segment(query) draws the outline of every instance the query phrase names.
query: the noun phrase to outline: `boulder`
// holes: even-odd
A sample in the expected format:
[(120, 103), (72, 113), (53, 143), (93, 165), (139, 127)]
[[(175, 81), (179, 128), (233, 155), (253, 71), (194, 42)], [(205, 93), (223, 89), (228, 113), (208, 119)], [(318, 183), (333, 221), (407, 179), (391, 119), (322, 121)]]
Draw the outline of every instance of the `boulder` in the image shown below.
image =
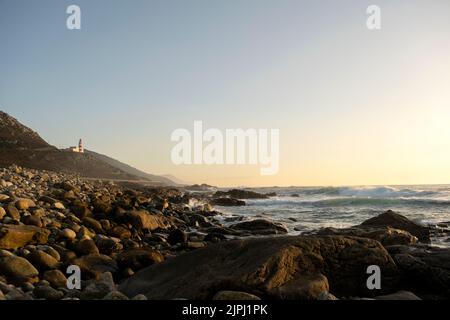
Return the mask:
[(50, 231), (46, 229), (33, 226), (17, 225), (0, 225), (0, 249), (15, 249), (23, 247), (28, 244), (43, 244), (47, 243)]
[(151, 231), (158, 229), (167, 229), (170, 225), (168, 221), (165, 217), (151, 214), (147, 211), (143, 210), (134, 210), (136, 211), (131, 211), (126, 214), (130, 222), (135, 228), (139, 229), (143, 229)]
[(383, 246), (400, 245), (411, 245), (416, 243), (418, 239), (406, 231), (383, 226), (378, 227), (361, 226), (355, 227), (343, 229), (329, 228), (325, 228), (320, 230), (315, 233), (318, 235), (336, 235), (353, 236), (373, 239), (381, 242)]
[(82, 219), (89, 216), (92, 216), (92, 213), (87, 204), (83, 203), (79, 203), (74, 205), (71, 207), (72, 212), (79, 218)]
[(77, 265), (81, 270), (82, 278), (87, 279), (98, 278), (102, 273), (106, 272), (110, 272), (114, 274), (118, 271), (117, 264), (113, 259), (108, 256), (100, 254), (89, 254), (91, 255), (86, 255), (79, 258), (73, 260), (72, 264)]
[(7, 215), (13, 219), (19, 221), (21, 216), (19, 210), (18, 210), (13, 202), (10, 202), (5, 208)]
[(123, 245), (117, 240), (119, 239), (108, 238), (106, 236), (96, 239), (96, 244), (98, 249), (100, 253), (107, 255), (109, 255), (116, 251), (119, 251), (123, 249)]
[(66, 228), (62, 230), (60, 234), (62, 235), (60, 236), (68, 240), (74, 240), (76, 237), (76, 233), (72, 229)]
[(22, 222), (26, 225), (30, 225), (38, 227), (42, 227), (42, 221), (40, 217), (36, 216), (27, 215), (22, 218)]
[(85, 239), (81, 240), (76, 244), (74, 249), (76, 253), (80, 255), (99, 254), (99, 250), (94, 240), (90, 239)]
[(220, 198), (212, 199), (211, 202), (212, 205), (223, 206), (244, 206), (246, 205), (245, 201), (236, 199), (234, 198), (227, 198), (223, 197), (225, 198)]
[(28, 210), (28, 209), (36, 206), (36, 205), (33, 200), (29, 199), (20, 199), (15, 202), (15, 205), (18, 210)]
[(93, 218), (89, 217), (85, 217), (82, 221), (85, 226), (92, 229), (93, 230), (97, 233), (102, 233), (103, 231), (103, 229), (101, 223), (97, 220)]
[(219, 191), (215, 192), (214, 197), (229, 197), (239, 199), (265, 199), (269, 198), (269, 195), (259, 193), (247, 190), (233, 189), (232, 190), (226, 191)]
[(43, 251), (39, 250), (35, 250), (30, 253), (30, 254), (26, 256), (27, 260), (31, 262), (38, 270), (43, 271), (54, 269), (58, 268), (59, 264), (58, 260), (57, 260), (49, 254)]
[(108, 235), (121, 239), (127, 239), (131, 238), (131, 231), (125, 227), (120, 225), (118, 225), (112, 228), (108, 231)]
[(276, 234), (286, 234), (288, 231), (286, 227), (279, 223), (276, 223), (268, 220), (262, 219), (256, 219), (254, 220), (246, 221), (235, 224), (229, 227), (236, 230), (243, 230), (250, 233), (255, 234), (263, 235)]
[(43, 278), (44, 280), (48, 281), (50, 285), (54, 288), (63, 288), (67, 287), (67, 279), (63, 272), (59, 270), (49, 270), (44, 273)]
[(39, 274), (38, 270), (27, 260), (24, 258), (13, 255), (7, 256), (0, 257), (0, 274), (6, 276), (11, 282), (15, 283), (32, 282), (36, 281)]
[(375, 295), (366, 285), (367, 275), (367, 266), (378, 265), (382, 270), (382, 293), (388, 293), (397, 289), (398, 270), (393, 260), (379, 242), (369, 239), (338, 236), (303, 236), (285, 237), (250, 238), (214, 244), (205, 248), (186, 253), (139, 271), (121, 284), (119, 290), (130, 297), (143, 293), (150, 299), (171, 299), (175, 298), (198, 299), (210, 299), (220, 290), (248, 292), (262, 298), (285, 299), (315, 299), (325, 290), (341, 296), (358, 296)]
[(81, 294), (81, 299), (86, 300), (101, 299), (111, 292), (115, 290), (115, 285), (112, 274), (109, 272), (104, 272), (106, 273), (99, 274), (97, 279), (90, 283)]
[(0, 220), (3, 219), (3, 218), (6, 214), (6, 212), (4, 208), (0, 206)]
[(137, 271), (148, 266), (162, 262), (164, 259), (163, 255), (159, 251), (149, 248), (133, 248), (119, 254), (116, 260), (117, 260), (118, 265), (121, 269), (130, 268), (134, 271)]
[(407, 231), (411, 234), (419, 239), (419, 241), (426, 242), (430, 242), (430, 228), (428, 227), (422, 226), (416, 223), (401, 215), (390, 210), (380, 215), (367, 220), (362, 223), (361, 226), (388, 226), (393, 228), (402, 230)]
[(409, 290), (419, 294), (423, 297), (433, 299), (447, 299), (450, 295), (450, 248), (424, 247), (408, 247), (401, 250), (391, 251), (391, 255), (402, 273), (402, 277), (403, 289)]

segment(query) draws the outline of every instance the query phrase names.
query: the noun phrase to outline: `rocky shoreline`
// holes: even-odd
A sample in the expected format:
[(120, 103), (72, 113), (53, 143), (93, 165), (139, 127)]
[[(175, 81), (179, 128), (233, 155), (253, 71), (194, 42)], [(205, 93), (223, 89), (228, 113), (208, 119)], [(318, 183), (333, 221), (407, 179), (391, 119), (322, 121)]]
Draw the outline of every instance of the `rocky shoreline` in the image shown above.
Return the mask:
[[(245, 205), (245, 199), (263, 199), (273, 195), (236, 190), (197, 194), (178, 188), (152, 188), (84, 180), (77, 176), (12, 166), (0, 170), (0, 300), (61, 299), (81, 300), (102, 299), (108, 300), (185, 299), (220, 299), (224, 300), (285, 299), (329, 300), (344, 299), (448, 299), (450, 295), (450, 250), (430, 246), (430, 236), (437, 232), (450, 234), (447, 224), (437, 228), (421, 226), (390, 210), (357, 226), (345, 229), (327, 228), (299, 236), (287, 236), (288, 229), (279, 223), (266, 220), (236, 221), (226, 227), (216, 218), (221, 214), (214, 209), (213, 205)], [(381, 290), (369, 290), (365, 284), (368, 277), (366, 270), (372, 264), (381, 268)], [(76, 265), (81, 269), (81, 289), (67, 289), (68, 267)]]

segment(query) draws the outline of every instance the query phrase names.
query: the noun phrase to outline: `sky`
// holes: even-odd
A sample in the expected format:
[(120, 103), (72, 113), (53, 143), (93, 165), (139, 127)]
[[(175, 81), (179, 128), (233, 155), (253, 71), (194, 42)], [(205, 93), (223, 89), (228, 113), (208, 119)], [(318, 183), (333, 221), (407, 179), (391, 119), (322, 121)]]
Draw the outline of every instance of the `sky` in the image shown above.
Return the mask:
[[(152, 174), (171, 174), (189, 183), (207, 183), (219, 186), (265, 186), (450, 184), (450, 3), (446, 0), (309, 0), (132, 0), (70, 0), (0, 0), (0, 108), (35, 130), (48, 142), (60, 148), (74, 145), (83, 137), (86, 148), (108, 155)], [(195, 120), (202, 121), (205, 128), (216, 128), (223, 131), (236, 128), (280, 129), (279, 171), (275, 175), (261, 176), (260, 165), (175, 165), (171, 159), (171, 151), (175, 144), (170, 138), (173, 131), (181, 127), (192, 131)], [(81, 8), (81, 30), (68, 30), (66, 8), (73, 3)], [(368, 6), (374, 4), (381, 8), (381, 30), (369, 30), (366, 25)]]

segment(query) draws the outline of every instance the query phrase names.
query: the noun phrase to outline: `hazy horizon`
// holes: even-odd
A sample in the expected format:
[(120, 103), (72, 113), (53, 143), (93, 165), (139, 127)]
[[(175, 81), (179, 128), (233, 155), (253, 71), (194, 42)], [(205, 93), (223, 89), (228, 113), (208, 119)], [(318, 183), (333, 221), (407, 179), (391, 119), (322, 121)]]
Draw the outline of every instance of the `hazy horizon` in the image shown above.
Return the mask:
[[(447, 0), (419, 1), (381, 0), (377, 1), (345, 0), (341, 1), (251, 0), (240, 2), (195, 0), (191, 1), (135, 1), (128, 3), (116, 0), (80, 1), (43, 0), (39, 2), (0, 0), (0, 75), (0, 108), (39, 133), (44, 140), (60, 148), (75, 145), (81, 137), (87, 149), (107, 155), (151, 174), (172, 175), (183, 181), (221, 186), (393, 186), (450, 184), (450, 42), (450, 4)], [(257, 165), (174, 165), (171, 161), (171, 132), (178, 128), (192, 129), (195, 120), (202, 120), (207, 128), (263, 128), (280, 130), (280, 171), (274, 176), (261, 176)], [(366, 28), (366, 8), (372, 4), (380, 5), (382, 14), (382, 30), (371, 31)], [(82, 30), (66, 29), (66, 7), (72, 4), (80, 5), (82, 12)]]

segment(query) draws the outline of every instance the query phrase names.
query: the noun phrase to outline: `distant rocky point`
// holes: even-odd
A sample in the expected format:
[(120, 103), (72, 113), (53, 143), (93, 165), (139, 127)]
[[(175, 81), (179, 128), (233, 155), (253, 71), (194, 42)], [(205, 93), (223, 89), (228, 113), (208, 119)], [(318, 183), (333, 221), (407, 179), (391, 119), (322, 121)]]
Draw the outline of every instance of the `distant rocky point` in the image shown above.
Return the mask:
[(38, 133), (27, 127), (22, 124), (16, 119), (4, 112), (0, 111), (0, 167), (7, 167), (11, 165), (17, 165), (34, 169), (46, 170), (66, 173), (71, 174), (78, 174), (83, 177), (88, 178), (111, 180), (134, 181), (141, 181), (144, 183), (154, 185), (176, 185), (178, 184), (167, 178), (146, 173), (134, 168), (119, 161), (92, 151), (84, 150), (86, 152), (70, 152), (69, 149), (65, 150), (61, 150), (49, 144), (40, 137)]

